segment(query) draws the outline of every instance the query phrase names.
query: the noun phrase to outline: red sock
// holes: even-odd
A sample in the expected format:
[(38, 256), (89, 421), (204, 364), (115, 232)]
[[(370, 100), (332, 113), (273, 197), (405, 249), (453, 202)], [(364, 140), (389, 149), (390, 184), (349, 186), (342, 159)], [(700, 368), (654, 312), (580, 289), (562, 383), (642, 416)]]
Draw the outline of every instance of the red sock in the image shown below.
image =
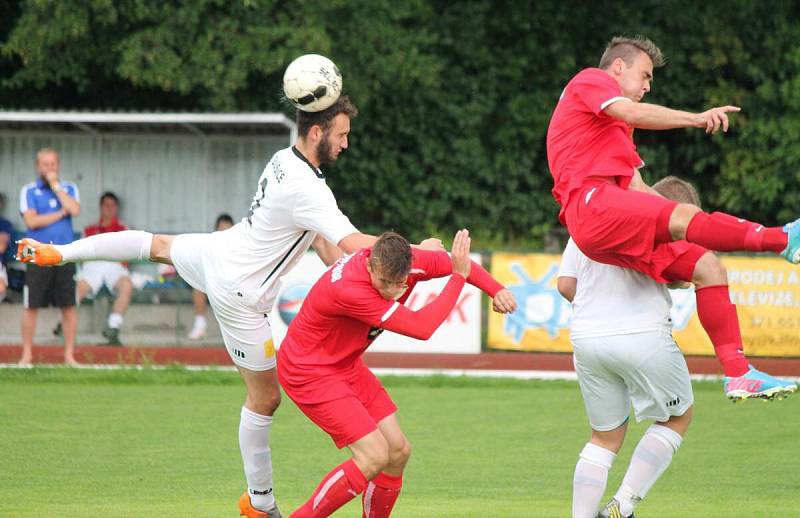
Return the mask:
[(786, 247), (788, 243), (788, 235), (779, 227), (768, 227), (742, 219), (736, 218), (727, 214), (718, 212), (710, 213), (698, 212), (689, 223), (686, 232), (686, 240), (714, 251), (748, 251), (781, 253)]
[(716, 356), (722, 365), (725, 375), (731, 377), (739, 377), (748, 371), (748, 361), (743, 353), (743, 347), (736, 307), (730, 302), (729, 289), (727, 285), (704, 287), (696, 290), (697, 313), (700, 321), (714, 346)]
[(310, 499), (301, 507), (291, 514), (289, 518), (315, 518), (328, 516), (351, 500), (365, 489), (367, 485), (367, 480), (353, 460), (349, 459), (335, 468), (324, 477)]
[(362, 518), (388, 518), (401, 491), (402, 483), (402, 476), (395, 476), (382, 472), (368, 483), (367, 488), (362, 497), (363, 507), (363, 511)]

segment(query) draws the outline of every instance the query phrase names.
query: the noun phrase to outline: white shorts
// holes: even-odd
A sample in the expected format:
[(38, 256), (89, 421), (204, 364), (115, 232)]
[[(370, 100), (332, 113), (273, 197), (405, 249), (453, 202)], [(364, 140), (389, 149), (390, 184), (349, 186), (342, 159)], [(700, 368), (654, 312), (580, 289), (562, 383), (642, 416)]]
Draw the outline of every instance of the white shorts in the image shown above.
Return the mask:
[(248, 306), (240, 288), (226, 283), (223, 276), (214, 270), (220, 266), (212, 258), (215, 247), (212, 241), (212, 234), (183, 234), (175, 237), (172, 243), (170, 254), (172, 262), (180, 276), (191, 286), (206, 293), (211, 307), (218, 322), (225, 346), (232, 360), (237, 366), (254, 371), (263, 371), (275, 368), (276, 364), (275, 350), (268, 318), (266, 312), (258, 311), (252, 306)]
[(112, 294), (118, 281), (122, 278), (131, 276), (128, 269), (119, 262), (105, 261), (88, 261), (81, 264), (78, 280), (86, 282), (90, 287), (92, 295), (96, 296), (104, 284)]
[(574, 363), (588, 418), (592, 429), (599, 431), (610, 431), (624, 424), (628, 418), (632, 404), (637, 422), (644, 420), (666, 421), (672, 416), (682, 416), (693, 403), (693, 394), (690, 377), (684, 356), (668, 331), (654, 331), (631, 334), (573, 339)]

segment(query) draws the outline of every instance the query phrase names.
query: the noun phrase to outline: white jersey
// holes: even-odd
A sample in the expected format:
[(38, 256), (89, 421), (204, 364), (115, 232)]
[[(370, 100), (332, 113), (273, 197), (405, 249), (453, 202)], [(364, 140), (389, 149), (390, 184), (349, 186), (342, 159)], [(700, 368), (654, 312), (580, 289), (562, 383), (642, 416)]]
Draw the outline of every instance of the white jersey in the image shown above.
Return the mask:
[(671, 298), (665, 285), (657, 283), (647, 276), (630, 269), (599, 263), (588, 258), (579, 249), (571, 238), (564, 251), (558, 277), (572, 277), (577, 279), (577, 289), (572, 305), (573, 312), (570, 328), (570, 338), (586, 338), (664, 330), (671, 331), (672, 325), (670, 316)]
[(334, 195), (326, 183), (324, 174), (310, 163), (293, 145), (275, 153), (260, 176), (257, 189), (247, 216), (230, 229), (212, 234), (213, 242), (212, 260), (217, 277), (215, 281), (231, 289), (240, 289), (245, 305), (266, 314), (271, 309), (280, 286), (280, 277), (294, 266), (308, 249), (315, 237), (319, 234), (334, 245), (345, 237), (358, 231), (338, 207)]

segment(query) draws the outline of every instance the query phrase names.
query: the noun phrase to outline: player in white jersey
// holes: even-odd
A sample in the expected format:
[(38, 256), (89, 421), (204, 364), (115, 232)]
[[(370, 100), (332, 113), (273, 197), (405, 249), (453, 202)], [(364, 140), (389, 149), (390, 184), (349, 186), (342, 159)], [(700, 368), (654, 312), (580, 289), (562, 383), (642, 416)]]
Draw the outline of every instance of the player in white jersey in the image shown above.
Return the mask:
[[(320, 164), (335, 161), (348, 144), (351, 118), (357, 116), (357, 110), (347, 96), (342, 96), (333, 106), (320, 112), (298, 112), (298, 140), (295, 145), (275, 153), (261, 175), (248, 215), (239, 223), (228, 230), (207, 234), (155, 235), (140, 231), (124, 231), (85, 238), (65, 246), (46, 245), (29, 240), (20, 241), (18, 254), (21, 260), (42, 265), (91, 260), (150, 260), (174, 265), (177, 271), (192, 287), (206, 292), (220, 327), (225, 346), (247, 385), (247, 397), (241, 413), (239, 439), (248, 489), (239, 500), (241, 515), (264, 518), (280, 516), (273, 495), (269, 432), (273, 414), (280, 402), (274, 347), (267, 317), (280, 287), (280, 278), (294, 266), (311, 245), (326, 264), (331, 265), (342, 253), (351, 253), (374, 244), (375, 237), (360, 233), (340, 210), (321, 170)], [(436, 248), (441, 243), (434, 239), (429, 246)]]
[[(572, 302), (573, 314), (570, 329), (575, 368), (592, 432), (591, 439), (581, 451), (573, 479), (573, 518), (633, 516), (633, 509), (668, 466), (681, 443), (692, 417), (693, 394), (688, 369), (682, 353), (672, 338), (671, 299), (666, 286), (632, 270), (596, 262), (586, 257), (570, 238), (563, 254), (558, 280), (558, 288), (562, 295)], [(611, 502), (597, 514), (600, 502), (606, 488), (608, 473), (624, 440), (631, 405), (637, 421), (655, 420), (636, 447), (622, 484)], [(699, 204), (699, 199), (692, 185), (674, 177), (668, 177), (653, 186), (664, 196), (685, 203)]]

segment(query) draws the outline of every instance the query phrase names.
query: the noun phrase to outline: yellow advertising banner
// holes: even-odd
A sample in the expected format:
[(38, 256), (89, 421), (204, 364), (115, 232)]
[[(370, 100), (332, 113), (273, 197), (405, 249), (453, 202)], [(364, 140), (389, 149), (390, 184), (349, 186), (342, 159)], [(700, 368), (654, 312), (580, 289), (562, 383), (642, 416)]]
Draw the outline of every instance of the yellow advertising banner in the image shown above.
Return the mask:
[[(509, 316), (489, 312), (487, 343), (490, 349), (557, 352), (572, 352), (569, 338), (570, 304), (559, 295), (556, 286), (560, 257), (556, 254), (525, 254), (493, 253), (491, 273), (513, 292), (519, 304), (517, 311)], [(722, 261), (728, 271), (731, 299), (737, 306), (745, 350), (749, 356), (800, 357), (800, 270), (782, 259), (761, 257), (723, 256)], [(694, 290), (669, 290), (673, 301), (672, 315), (675, 339), (685, 353), (695, 355), (713, 355), (713, 348), (697, 317)]]

